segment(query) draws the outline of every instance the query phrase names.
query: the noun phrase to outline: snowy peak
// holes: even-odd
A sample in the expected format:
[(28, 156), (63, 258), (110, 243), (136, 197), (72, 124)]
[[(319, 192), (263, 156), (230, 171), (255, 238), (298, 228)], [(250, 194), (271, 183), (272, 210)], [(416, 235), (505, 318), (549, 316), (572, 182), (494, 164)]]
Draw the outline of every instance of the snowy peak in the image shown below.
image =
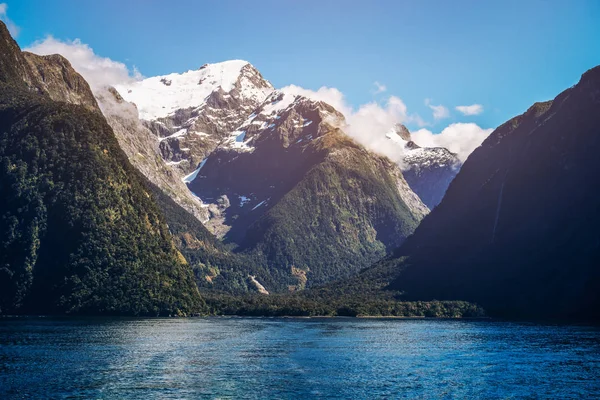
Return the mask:
[(300, 112), (308, 112), (311, 110), (318, 113), (322, 119), (333, 118), (337, 120), (344, 119), (343, 115), (331, 106), (321, 101), (316, 101), (302, 95), (295, 94), (285, 91), (276, 90), (269, 95), (257, 111), (257, 114), (266, 119), (273, 118), (279, 119), (283, 114), (289, 114), (290, 109), (295, 109)]
[(413, 141), (410, 132), (404, 125), (396, 124), (386, 135), (388, 139), (401, 148), (403, 152), (403, 175), (411, 188), (430, 209), (434, 208), (442, 199), (450, 183), (457, 174), (461, 164), (457, 155), (442, 147), (421, 147)]
[(240, 151), (253, 151), (256, 144), (277, 141), (284, 149), (293, 146), (303, 146), (318, 138), (325, 132), (331, 130), (329, 124), (339, 125), (344, 119), (343, 115), (327, 104), (319, 101), (315, 101), (300, 95), (279, 91), (274, 91), (266, 99), (230, 136), (221, 146), (221, 148), (234, 149)]
[(271, 84), (263, 78), (259, 71), (246, 61), (234, 60), (213, 64), (205, 64), (197, 70), (154, 77), (115, 87), (126, 101), (136, 104), (140, 118), (156, 137), (162, 158), (170, 165), (176, 167), (184, 177), (196, 170), (202, 161), (237, 129), (248, 117), (274, 90)]
[(258, 70), (245, 60), (232, 60), (213, 64), (205, 64), (198, 69), (179, 74), (175, 73), (147, 78), (130, 84), (115, 86), (124, 99), (135, 104), (138, 108), (141, 119), (151, 121), (170, 116), (180, 109), (185, 109), (201, 107), (215, 91), (222, 95), (228, 94), (243, 100), (248, 100), (260, 103), (273, 91), (272, 85), (262, 77)]
[(409, 130), (403, 124), (396, 124), (385, 136), (393, 142), (402, 147), (404, 151), (404, 156), (403, 160), (405, 169), (409, 169), (415, 167), (419, 168), (455, 166), (461, 165), (457, 155), (442, 147), (421, 147), (413, 141)]

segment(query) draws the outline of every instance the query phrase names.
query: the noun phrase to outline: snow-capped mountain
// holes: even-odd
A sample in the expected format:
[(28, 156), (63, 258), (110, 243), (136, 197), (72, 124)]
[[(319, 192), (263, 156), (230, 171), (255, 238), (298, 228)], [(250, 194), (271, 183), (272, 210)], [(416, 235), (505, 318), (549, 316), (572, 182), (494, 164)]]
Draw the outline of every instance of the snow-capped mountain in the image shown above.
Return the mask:
[[(244, 151), (252, 151), (253, 133), (261, 129), (270, 114), (276, 115), (297, 100), (295, 95), (278, 91), (247, 61), (233, 60), (212, 64), (205, 64), (197, 70), (153, 77), (115, 87), (123, 99), (136, 105), (143, 124), (155, 135), (161, 156), (169, 166), (179, 171), (184, 182), (188, 183), (194, 180), (209, 156), (216, 149), (234, 148)], [(407, 129), (399, 124), (387, 134), (389, 138), (405, 149), (403, 168), (405, 177), (410, 186), (428, 207), (432, 208), (439, 203), (449, 184), (460, 168), (460, 160), (445, 148), (422, 148), (413, 142)], [(212, 206), (212, 215), (218, 214)], [(201, 209), (197, 214), (204, 214)], [(222, 230), (214, 231), (223, 234)]]
[[(274, 89), (250, 63), (236, 60), (202, 66), (199, 70), (150, 78), (115, 87), (124, 100), (136, 106), (142, 124), (153, 137), (165, 165), (179, 172), (178, 178), (189, 186), (197, 203), (196, 214), (213, 233), (242, 252), (251, 254), (273, 271), (267, 276), (258, 270), (255, 276), (269, 291), (294, 290), (351, 275), (383, 256), (411, 234), (429, 209), (404, 178), (404, 173), (413, 179), (413, 186), (419, 190), (419, 180), (427, 180), (420, 195), (434, 197), (429, 203), (435, 205), (439, 199), (428, 192), (427, 185), (442, 185), (442, 189), (431, 190), (441, 196), (446, 188), (455, 156), (444, 149), (421, 149), (411, 141), (408, 131), (395, 133), (390, 138), (406, 148), (405, 171), (385, 157), (370, 152), (352, 140), (343, 130), (346, 124), (343, 115), (328, 104), (299, 95)], [(210, 277), (210, 285), (219, 282), (219, 274), (212, 269), (199, 273)], [(181, 205), (184, 199), (173, 194), (169, 187), (162, 189)]]
[(403, 149), (403, 163), (402, 167), (404, 177), (412, 189), (430, 209), (433, 209), (442, 199), (450, 183), (454, 178), (460, 169), (461, 163), (457, 155), (442, 147), (437, 147), (431, 148), (425, 147), (421, 147), (412, 140), (409, 130), (403, 125), (397, 124), (386, 135), (390, 140)]
[(197, 70), (189, 71), (184, 73), (153, 77), (125, 85), (119, 85), (115, 87), (125, 100), (133, 103), (137, 106), (140, 117), (156, 136), (162, 156), (169, 164), (177, 167), (185, 174), (192, 172), (209, 153), (213, 150), (255, 110), (274, 89), (251, 64), (245, 61), (234, 60), (213, 64), (205, 64)]

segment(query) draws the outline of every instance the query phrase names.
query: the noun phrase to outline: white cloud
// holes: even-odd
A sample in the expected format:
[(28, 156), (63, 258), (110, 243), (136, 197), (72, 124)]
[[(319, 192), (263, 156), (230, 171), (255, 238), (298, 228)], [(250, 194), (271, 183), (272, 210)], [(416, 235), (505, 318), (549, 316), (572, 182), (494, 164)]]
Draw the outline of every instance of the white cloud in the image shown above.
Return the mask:
[(5, 23), (10, 34), (15, 38), (17, 37), (20, 31), (20, 29), (9, 17), (8, 19), (7, 13), (8, 5), (5, 3), (0, 3), (0, 21), (1, 21)]
[(293, 85), (280, 89), (286, 92), (305, 96), (317, 101), (322, 101), (332, 106), (344, 115), (345, 121), (344, 131), (355, 140), (371, 150), (388, 157), (396, 162), (401, 162), (403, 151), (399, 146), (390, 145), (390, 141), (386, 136), (394, 124), (405, 122), (410, 119), (419, 118), (407, 115), (407, 107), (401, 99), (395, 96), (389, 96), (384, 104), (373, 102), (361, 105), (356, 109), (348, 104), (342, 92), (335, 88), (322, 87), (316, 91), (306, 89)]
[(421, 129), (411, 133), (414, 142), (423, 147), (444, 147), (457, 154), (461, 161), (465, 161), (469, 154), (482, 143), (485, 138), (494, 130), (492, 129), (484, 129), (473, 123), (453, 123), (441, 131), (440, 133), (436, 134), (426, 129)]
[(83, 76), (94, 90), (100, 88), (107, 86), (111, 86), (122, 83), (141, 78), (141, 74), (135, 68), (131, 72), (126, 65), (120, 62), (114, 61), (109, 58), (98, 56), (91, 47), (83, 43), (78, 39), (71, 41), (61, 41), (51, 36), (47, 36), (44, 40), (33, 43), (30, 47), (24, 50), (40, 55), (60, 54), (69, 60), (75, 70)]
[(331, 88), (323, 86), (316, 91), (305, 89), (299, 86), (293, 85), (289, 85), (279, 90), (292, 94), (301, 95), (310, 98), (316, 101), (322, 101), (332, 106), (342, 113), (345, 116), (349, 115), (352, 111), (350, 106), (347, 103), (342, 92), (335, 88)]
[(459, 106), (455, 107), (455, 109), (463, 114), (463, 115), (468, 116), (477, 115), (482, 113), (483, 111), (483, 106), (479, 104), (472, 104), (474, 105), (463, 106)]
[(374, 84), (376, 88), (374, 94), (379, 94), (384, 92), (387, 91), (387, 87), (385, 85), (381, 84), (377, 81), (375, 81)]
[(446, 118), (450, 116), (449, 110), (444, 106), (442, 105), (432, 105), (430, 99), (425, 99), (425, 103), (433, 112), (433, 116), (435, 120)]
[[(317, 101), (322, 101), (331, 105), (343, 114), (346, 120), (345, 132), (358, 142), (370, 150), (386, 156), (398, 163), (402, 163), (404, 149), (400, 146), (393, 145), (386, 135), (396, 123), (413, 123), (420, 127), (428, 125), (419, 115), (409, 113), (406, 106), (402, 100), (395, 96), (390, 96), (384, 104), (373, 102), (362, 105), (356, 109), (348, 104), (342, 92), (335, 88), (322, 87), (316, 91), (305, 89), (294, 85), (290, 85), (280, 90), (291, 93), (305, 96)], [(463, 162), (473, 150), (491, 133), (494, 129), (484, 129), (473, 123), (453, 123), (437, 134), (425, 129), (420, 129), (412, 133), (412, 139), (419, 145), (423, 147), (445, 147), (456, 154)]]

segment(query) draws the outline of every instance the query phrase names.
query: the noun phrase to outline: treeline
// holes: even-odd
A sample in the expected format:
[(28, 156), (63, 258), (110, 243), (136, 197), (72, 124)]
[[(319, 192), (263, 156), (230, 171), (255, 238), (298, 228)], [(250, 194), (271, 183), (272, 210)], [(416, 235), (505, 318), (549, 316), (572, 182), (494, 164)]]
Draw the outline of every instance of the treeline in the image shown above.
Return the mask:
[(460, 301), (425, 301), (406, 302), (376, 297), (348, 298), (341, 296), (329, 299), (319, 298), (311, 299), (308, 295), (288, 294), (232, 296), (227, 293), (203, 293), (209, 313), (213, 315), (264, 316), (294, 316), (305, 317), (328, 316), (340, 316), (357, 317), (362, 316), (385, 317), (425, 317), (448, 318), (480, 318), (486, 315), (483, 309), (471, 303)]

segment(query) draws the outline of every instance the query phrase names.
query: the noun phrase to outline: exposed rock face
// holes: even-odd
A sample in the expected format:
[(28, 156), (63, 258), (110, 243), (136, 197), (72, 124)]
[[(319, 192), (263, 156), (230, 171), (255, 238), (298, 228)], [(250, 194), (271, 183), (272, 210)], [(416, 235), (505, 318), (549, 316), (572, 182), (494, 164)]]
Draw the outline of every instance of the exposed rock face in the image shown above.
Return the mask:
[(578, 84), (557, 96), (552, 102), (536, 103), (525, 113), (501, 125), (470, 156), (449, 188), (442, 202), (422, 223), (411, 238), (400, 248), (397, 255), (410, 257), (399, 268), (405, 270), (391, 286), (402, 289), (412, 298), (460, 299), (478, 302), (491, 313), (515, 317), (600, 319), (600, 236), (599, 232), (600, 162), (600, 66), (584, 73)]
[(398, 124), (387, 135), (389, 139), (403, 148), (404, 152), (403, 163), (403, 173), (404, 177), (413, 191), (418, 194), (422, 201), (431, 209), (438, 205), (442, 199), (450, 183), (454, 178), (460, 169), (461, 163), (457, 155), (442, 147), (430, 148), (421, 147), (412, 140), (410, 133), (404, 125)]
[(203, 207), (202, 202), (191, 193), (182, 179), (181, 172), (162, 159), (159, 148), (159, 139), (138, 119), (138, 110), (134, 105), (125, 101), (114, 88), (108, 88), (104, 90), (97, 90), (96, 97), (104, 115), (114, 132), (121, 147), (127, 155), (131, 163), (151, 181), (162, 190), (178, 204), (201, 221), (207, 221), (208, 211)]
[(264, 100), (273, 91), (273, 87), (260, 74), (252, 65), (244, 61), (236, 60), (213, 64), (206, 64), (198, 70), (184, 73), (150, 78), (127, 85), (121, 85), (116, 87), (123, 98), (136, 104), (140, 113), (140, 117), (146, 125), (160, 140), (160, 151), (163, 158), (186, 174), (192, 172), (221, 141), (241, 124)]
[(412, 140), (410, 132), (407, 127), (401, 124), (396, 124), (393, 129), (394, 133), (399, 136), (402, 140), (409, 142), (413, 141)]
[(32, 72), (19, 47), (9, 34), (4, 23), (0, 20), (0, 82), (14, 84), (22, 86), (30, 86), (33, 80)]
[(259, 293), (265, 295), (269, 295), (269, 293), (261, 283), (257, 281), (255, 276), (250, 275), (249, 278), (249, 279)]
[[(14, 40), (7, 33), (0, 38), (0, 82), (9, 83), (20, 86), (25, 86), (31, 91), (46, 95), (53, 100), (84, 106), (90, 110), (98, 110), (98, 107), (88, 83), (74, 70), (68, 60), (59, 55), (41, 56), (26, 52), (22, 52)], [(5, 29), (3, 22), (1, 29)]]
[(27, 52), (22, 53), (30, 68), (32, 78), (30, 83), (41, 93), (47, 94), (54, 100), (74, 104), (82, 105), (91, 110), (99, 110), (98, 106), (88, 83), (72, 67), (68, 60), (59, 54), (45, 56), (41, 56)]

